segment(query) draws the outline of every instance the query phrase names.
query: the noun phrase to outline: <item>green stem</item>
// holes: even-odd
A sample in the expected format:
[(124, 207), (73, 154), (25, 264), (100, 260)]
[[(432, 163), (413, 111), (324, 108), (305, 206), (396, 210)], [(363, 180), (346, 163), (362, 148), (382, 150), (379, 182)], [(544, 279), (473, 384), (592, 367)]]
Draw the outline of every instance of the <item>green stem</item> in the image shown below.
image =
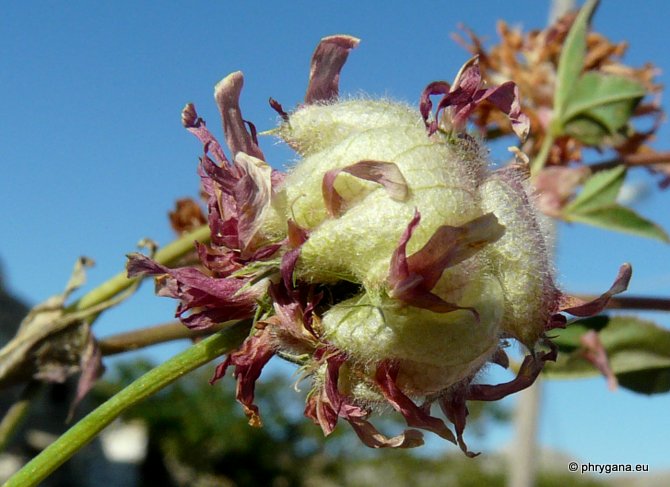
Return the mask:
[[(130, 287), (137, 279), (129, 279), (124, 271), (114, 276), (99, 286), (89, 292), (77, 301), (68, 307), (68, 311), (75, 311), (83, 310), (104, 302)], [(160, 264), (166, 265), (170, 265), (188, 253), (193, 250), (193, 242), (197, 240), (204, 243), (208, 241), (210, 237), (210, 230), (208, 226), (204, 225), (191, 232), (184, 235), (157, 251), (153, 259)]]
[(0, 452), (4, 451), (16, 431), (21, 425), (30, 409), (33, 400), (41, 390), (42, 384), (36, 381), (30, 381), (27, 385), (22, 393), (20, 398), (11, 406), (2, 419), (0, 423)]
[[(79, 314), (82, 319), (87, 317), (92, 323), (100, 312), (111, 305), (114, 300), (122, 300), (124, 291), (132, 294), (131, 286), (140, 282), (137, 278), (129, 279), (125, 272), (121, 272), (89, 292), (65, 309), (65, 314), (74, 319)], [(163, 265), (171, 265), (193, 250), (193, 241), (208, 242), (210, 237), (210, 230), (208, 226), (204, 225), (182, 236), (156, 252), (154, 260)], [(8, 442), (15, 428), (10, 427), (15, 421), (20, 420), (24, 412), (28, 410), (30, 401), (28, 400), (17, 406), (17, 416), (5, 417), (0, 424), (0, 444)], [(71, 324), (74, 320), (67, 320), (58, 325), (52, 324), (39, 332), (46, 338)]]
[(539, 152), (532, 162), (531, 165), (531, 175), (534, 176), (538, 174), (542, 170), (546, 163), (549, 156), (549, 153), (554, 143), (555, 139), (553, 135), (551, 135), (549, 129), (546, 134)]
[(29, 487), (37, 485), (51, 473), (97, 435), (103, 429), (127, 409), (156, 393), (182, 376), (239, 346), (248, 334), (250, 321), (241, 321), (202, 341), (148, 372), (90, 413), (61, 436), (8, 480), (2, 487)]

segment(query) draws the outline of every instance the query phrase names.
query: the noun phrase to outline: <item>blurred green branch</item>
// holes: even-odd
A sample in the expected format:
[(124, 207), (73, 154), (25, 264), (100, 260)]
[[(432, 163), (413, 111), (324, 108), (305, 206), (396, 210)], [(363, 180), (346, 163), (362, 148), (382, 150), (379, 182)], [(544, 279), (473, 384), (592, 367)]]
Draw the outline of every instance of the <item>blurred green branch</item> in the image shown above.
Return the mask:
[(209, 337), (148, 372), (104, 403), (77, 423), (7, 481), (3, 487), (28, 487), (35, 486), (68, 459), (84, 445), (91, 441), (99, 432), (129, 408), (151, 396), (184, 375), (237, 347), (248, 334), (250, 323), (246, 321), (240, 321)]

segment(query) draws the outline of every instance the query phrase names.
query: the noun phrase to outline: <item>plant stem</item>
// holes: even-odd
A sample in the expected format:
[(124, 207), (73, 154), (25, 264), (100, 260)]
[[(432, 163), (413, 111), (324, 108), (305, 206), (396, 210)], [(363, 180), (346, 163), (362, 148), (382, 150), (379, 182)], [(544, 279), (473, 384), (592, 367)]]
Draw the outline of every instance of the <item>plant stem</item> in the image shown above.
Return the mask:
[(85, 417), (61, 436), (8, 480), (2, 487), (29, 487), (37, 485), (77, 451), (90, 441), (103, 429), (127, 409), (156, 393), (180, 377), (237, 347), (249, 333), (250, 321), (241, 321), (202, 341), (148, 372), (104, 403)]
[(666, 164), (670, 163), (670, 151), (663, 152), (657, 152), (636, 154), (632, 154), (592, 164), (588, 165), (592, 172), (596, 172), (613, 168), (623, 164), (629, 167), (639, 167), (657, 164)]
[[(114, 276), (99, 286), (89, 292), (77, 301), (68, 307), (68, 311), (78, 311), (86, 309), (106, 301), (130, 287), (138, 278), (129, 279), (125, 271)], [(178, 239), (158, 250), (153, 258), (157, 263), (165, 265), (170, 265), (192, 250), (194, 241), (207, 242), (210, 237), (210, 230), (208, 226), (204, 225), (189, 233), (185, 234)]]
[(542, 170), (546, 163), (549, 156), (550, 150), (554, 143), (554, 137), (548, 129), (545, 135), (541, 148), (537, 155), (533, 160), (531, 164), (531, 175), (535, 176)]
[(0, 452), (4, 451), (15, 432), (22, 423), (30, 409), (33, 400), (41, 390), (42, 384), (36, 381), (32, 381), (27, 384), (20, 397), (10, 408), (6, 413), (0, 423)]
[[(109, 306), (109, 302), (116, 298), (124, 291), (128, 290), (134, 284), (138, 282), (138, 278), (132, 279), (127, 278), (126, 272), (121, 272), (89, 292), (65, 309), (65, 313), (73, 316), (77, 314), (88, 315), (92, 323), (96, 317), (105, 307)], [(158, 251), (154, 257), (157, 262), (166, 265), (172, 264), (193, 250), (193, 241), (208, 242), (210, 237), (210, 229), (206, 224), (189, 233), (185, 234)], [(25, 399), (16, 404), (16, 410), (12, 409), (0, 424), (0, 445), (8, 442), (16, 428), (15, 427), (29, 408), (30, 399)], [(50, 328), (41, 330), (46, 339), (48, 335), (59, 331), (54, 326)], [(62, 323), (61, 328), (68, 327), (70, 323)]]
[(230, 325), (229, 322), (219, 324), (211, 328), (204, 330), (191, 330), (178, 321), (161, 324), (110, 336), (99, 340), (98, 345), (103, 356), (107, 356), (134, 350), (169, 341), (183, 339), (192, 339), (205, 336), (210, 335)]
[[(629, 309), (653, 311), (670, 311), (670, 298), (635, 296), (615, 296), (610, 298), (606, 309)], [(596, 296), (581, 296), (588, 301), (596, 298)]]

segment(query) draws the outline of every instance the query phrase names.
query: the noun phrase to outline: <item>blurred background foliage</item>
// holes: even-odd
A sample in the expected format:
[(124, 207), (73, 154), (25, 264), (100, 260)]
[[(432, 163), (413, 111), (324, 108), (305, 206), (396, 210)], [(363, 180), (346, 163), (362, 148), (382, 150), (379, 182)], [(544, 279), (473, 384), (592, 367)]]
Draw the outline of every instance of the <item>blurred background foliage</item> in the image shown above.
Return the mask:
[[(234, 398), (234, 380), (227, 378), (214, 385), (207, 383), (213, 371), (207, 366), (181, 380), (130, 411), (123, 421), (139, 421), (146, 426), (149, 438), (146, 457), (139, 467), (140, 477), (138, 485), (143, 487), (214, 486), (248, 487), (261, 485), (277, 487), (292, 486), (317, 487), (344, 486), (359, 487), (375, 485), (394, 486), (506, 486), (505, 458), (489, 455), (471, 460), (456, 451), (446, 454), (420, 450), (370, 450), (362, 446), (353, 431), (347, 428), (339, 428), (326, 440), (319, 428), (304, 420), (302, 414), (304, 394), (296, 394), (288, 375), (275, 373), (258, 384), (257, 397), (264, 423), (262, 428), (249, 428), (245, 416)], [(116, 369), (94, 388), (93, 402), (101, 402), (149, 370), (153, 365), (145, 359), (118, 363)], [(473, 403), (470, 411), (468, 435), (483, 435), (493, 423), (509, 421), (510, 413), (499, 404)], [(543, 487), (570, 485), (585, 486), (606, 485), (586, 477), (565, 473), (541, 472), (537, 485)], [(381, 428), (388, 431), (399, 431), (402, 425), (389, 414)]]

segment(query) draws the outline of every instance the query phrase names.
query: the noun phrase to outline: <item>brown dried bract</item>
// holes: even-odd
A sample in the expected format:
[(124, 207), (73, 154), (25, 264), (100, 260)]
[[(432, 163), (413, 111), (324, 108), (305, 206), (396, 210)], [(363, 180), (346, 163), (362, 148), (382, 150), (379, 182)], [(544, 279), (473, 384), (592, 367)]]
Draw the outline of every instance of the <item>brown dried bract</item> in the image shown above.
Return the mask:
[(190, 232), (207, 223), (207, 219), (204, 215), (200, 206), (197, 202), (190, 198), (184, 198), (176, 201), (174, 210), (169, 212), (170, 225), (177, 234), (182, 234)]

